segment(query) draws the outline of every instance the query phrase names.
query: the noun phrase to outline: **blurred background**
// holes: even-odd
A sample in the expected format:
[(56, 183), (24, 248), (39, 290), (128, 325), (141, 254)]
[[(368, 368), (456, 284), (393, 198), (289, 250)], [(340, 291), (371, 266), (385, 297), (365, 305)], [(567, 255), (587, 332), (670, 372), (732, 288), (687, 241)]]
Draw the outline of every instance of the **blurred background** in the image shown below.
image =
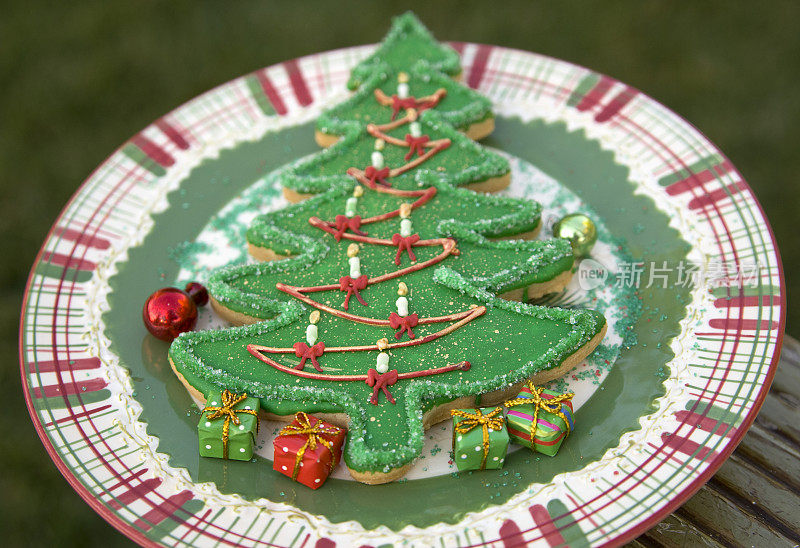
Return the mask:
[[(6, 546), (104, 546), (131, 545), (81, 501), (55, 469), (36, 436), (24, 406), (19, 382), (17, 335), (22, 295), (29, 268), (53, 220), (84, 179), (118, 146), (153, 120), (210, 88), (261, 67), (314, 52), (378, 41), (388, 28), (390, 16), (410, 7), (440, 39), (489, 43), (541, 53), (589, 67), (638, 88), (693, 123), (725, 152), (750, 184), (772, 224), (787, 272), (788, 295), (800, 292), (800, 240), (796, 224), (800, 224), (800, 32), (800, 4), (794, 1), (667, 4), (653, 1), (585, 3), (505, 2), (493, 4), (461, 1), (413, 3), (290, 2), (149, 2), (63, 3), (27, 1), (4, 5), (0, 22), (0, 258), (1, 317), (0, 428), (0, 525)], [(800, 308), (789, 308), (787, 332), (800, 336)]]

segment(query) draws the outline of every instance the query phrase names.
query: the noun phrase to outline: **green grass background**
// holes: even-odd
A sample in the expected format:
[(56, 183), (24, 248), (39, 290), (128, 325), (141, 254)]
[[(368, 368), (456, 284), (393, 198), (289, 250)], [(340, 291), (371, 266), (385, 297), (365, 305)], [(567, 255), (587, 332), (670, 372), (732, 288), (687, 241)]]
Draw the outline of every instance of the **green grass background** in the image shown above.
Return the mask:
[[(800, 117), (800, 4), (794, 1), (693, 3), (639, 2), (503, 2), (489, 9), (482, 2), (368, 3), (338, 2), (105, 2), (89, 3), (16, 1), (0, 10), (0, 225), (1, 350), (0, 387), (0, 528), (7, 546), (106, 546), (130, 544), (90, 510), (68, 486), (49, 460), (32, 427), (21, 396), (17, 352), (18, 318), (27, 272), (53, 220), (84, 179), (116, 147), (159, 116), (212, 87), (260, 67), (314, 52), (378, 41), (387, 28), (389, 17), (400, 9), (413, 8), (440, 39), (489, 43), (537, 52), (581, 64), (635, 86), (692, 122), (727, 154), (753, 188), (774, 229), (787, 271), (788, 295), (800, 290), (800, 277), (792, 273), (800, 264), (800, 194), (798, 149)], [(799, 335), (800, 309), (788, 309), (788, 332)]]

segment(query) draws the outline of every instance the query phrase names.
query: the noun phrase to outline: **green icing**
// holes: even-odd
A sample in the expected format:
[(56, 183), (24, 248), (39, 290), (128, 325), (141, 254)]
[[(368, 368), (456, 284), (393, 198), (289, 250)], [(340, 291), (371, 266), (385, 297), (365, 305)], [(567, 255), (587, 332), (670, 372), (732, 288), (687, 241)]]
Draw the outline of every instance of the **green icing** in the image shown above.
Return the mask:
[[(430, 96), (440, 89), (446, 90), (446, 94), (438, 103), (435, 108), (443, 121), (461, 130), (465, 130), (471, 125), (484, 120), (492, 116), (490, 100), (433, 68), (426, 61), (422, 60), (414, 65), (408, 73), (410, 77), (408, 84), (411, 96), (418, 98)], [(343, 135), (354, 123), (359, 130), (367, 123), (382, 124), (390, 122), (392, 113), (391, 109), (381, 105), (375, 99), (375, 91), (380, 89), (388, 98), (397, 93), (397, 73), (386, 64), (375, 66), (375, 72), (370, 76), (353, 96), (321, 115), (317, 121), (317, 130), (327, 134)]]
[[(410, 289), (410, 311), (422, 318), (454, 314), (482, 306), (487, 311), (453, 332), (417, 345), (391, 349), (389, 368), (401, 374), (435, 369), (469, 360), (471, 368), (400, 380), (388, 388), (397, 403), (393, 404), (379, 391), (377, 406), (368, 402), (373, 390), (362, 380), (338, 381), (336, 375), (364, 375), (376, 366), (378, 351), (326, 352), (319, 360), (327, 379), (307, 379), (291, 375), (257, 359), (246, 350), (248, 343), (286, 349), (305, 339), (309, 307), (276, 288), (276, 282), (300, 287), (334, 284), (349, 271), (346, 237), (338, 243), (331, 235), (309, 224), (311, 215), (329, 222), (342, 213), (356, 183), (346, 172), (349, 167), (363, 168), (370, 165), (375, 140), (361, 123), (339, 123), (345, 136), (337, 144), (280, 172), (281, 183), (300, 192), (318, 194), (307, 201), (256, 218), (247, 234), (249, 244), (291, 257), (281, 261), (226, 267), (213, 274), (208, 286), (216, 301), (229, 309), (264, 321), (236, 328), (183, 334), (173, 342), (169, 354), (176, 368), (191, 385), (203, 391), (224, 388), (258, 397), (263, 409), (282, 416), (298, 411), (346, 413), (351, 421), (343, 459), (354, 470), (386, 472), (419, 458), (424, 434), (421, 420), (425, 411), (456, 398), (498, 390), (561, 364), (602, 330), (606, 321), (599, 312), (535, 306), (496, 298), (496, 294), (550, 281), (573, 267), (573, 255), (567, 240), (530, 241), (489, 239), (520, 234), (539, 227), (541, 207), (533, 201), (477, 194), (457, 187), (509, 173), (508, 161), (463, 136), (439, 113), (427, 109), (420, 118), (423, 133), (433, 139), (450, 139), (452, 144), (417, 167), (390, 179), (392, 189), (413, 190), (437, 189), (434, 197), (412, 212), (413, 229), (423, 240), (446, 237), (457, 241), (458, 252), (436, 264), (401, 276)], [(376, 71), (406, 69), (402, 60), (429, 35), (409, 13), (396, 19), (392, 31), (373, 62), (360, 65), (353, 73), (358, 82)], [(327, 348), (372, 345), (384, 336), (394, 343), (394, 328), (348, 321), (324, 312), (318, 326), (318, 338)], [(396, 308), (398, 278), (371, 284), (361, 292), (369, 306), (350, 300), (350, 313), (385, 321)], [(362, 272), (371, 278), (410, 266), (410, 258), (404, 253), (399, 268), (394, 262), (396, 247), (363, 243), (359, 254)], [(397, 210), (401, 203), (417, 200), (367, 189), (356, 204), (356, 214), (365, 218)], [(361, 226), (372, 238), (389, 239), (401, 229), (399, 217)], [(344, 293), (336, 289), (308, 294), (316, 301), (341, 311)], [(402, 167), (407, 149), (387, 143), (383, 153), (387, 167)], [(453, 322), (416, 325), (416, 340), (424, 340)], [(419, 262), (433, 258), (443, 251), (439, 245), (413, 248)], [(289, 368), (300, 363), (292, 352), (271, 356)], [(450, 75), (446, 55), (426, 59)], [(402, 140), (409, 128), (401, 126), (387, 133)], [(450, 114), (450, 121), (466, 114), (467, 104), (461, 113)]]
[[(358, 470), (388, 470), (412, 461), (421, 451), (423, 441), (422, 412), (438, 402), (451, 400), (457, 397), (500, 389), (560, 363), (591, 339), (604, 325), (604, 318), (596, 312), (542, 307), (499, 299), (472, 284), (453, 269), (441, 267), (433, 274), (435, 285), (428, 292), (440, 296), (434, 304), (452, 302), (461, 310), (475, 303), (490, 307), (486, 314), (435, 342), (391, 351), (391, 367), (402, 373), (468, 360), (473, 364), (469, 371), (454, 371), (412, 380), (401, 380), (389, 388), (397, 403), (392, 406), (381, 393), (378, 406), (367, 403), (372, 391), (362, 381), (343, 382), (300, 379), (272, 368), (249, 355), (243, 346), (250, 343), (283, 347), (304, 339), (305, 315), (298, 304), (290, 304), (274, 319), (232, 329), (183, 334), (171, 346), (170, 355), (180, 372), (193, 384), (214, 384), (259, 397), (263, 408), (270, 412), (285, 414), (301, 408), (311, 412), (345, 412), (351, 419), (344, 457), (349, 467)], [(357, 324), (324, 315), (319, 324), (319, 340), (344, 345), (370, 344), (382, 337), (392, 335), (386, 328)], [(375, 366), (377, 351), (350, 353), (329, 353), (320, 358), (321, 365), (331, 374), (358, 374)], [(280, 363), (298, 362), (292, 354)], [(418, 327), (418, 337), (428, 333), (428, 329)], [(417, 299), (412, 299), (412, 309), (417, 310)]]
[[(509, 171), (508, 161), (466, 137), (447, 123), (434, 110), (425, 110), (419, 120), (423, 134), (429, 136), (431, 140), (450, 139), (452, 144), (426, 161), (418, 168), (392, 178), (391, 187), (402, 190), (415, 190), (432, 185), (437, 179), (455, 186), (471, 184), (506, 175)], [(291, 168), (283, 178), (282, 183), (287, 187), (302, 193), (317, 193), (325, 191), (338, 182), (353, 180), (345, 172), (352, 167), (362, 169), (370, 164), (376, 138), (368, 133), (364, 124), (357, 126), (348, 126), (344, 137), (334, 145)], [(409, 149), (388, 144), (382, 152), (387, 166), (401, 166), (408, 162), (403, 158)], [(385, 133), (390, 136), (403, 140), (409, 131), (406, 124)], [(385, 111), (390, 111), (389, 107), (384, 107)]]
[[(485, 236), (505, 236), (535, 229), (539, 225), (540, 206), (535, 202), (505, 197), (478, 194), (436, 181), (437, 195), (411, 215), (415, 231), (423, 239), (450, 237), (456, 239), (461, 255), (448, 257), (440, 263), (456, 270), (468, 277), (476, 285), (499, 293), (548, 281), (571, 267), (574, 261), (567, 240), (490, 240)], [(311, 214), (330, 220), (341, 210), (355, 183), (351, 180), (295, 206), (259, 217), (247, 233), (248, 242), (256, 246), (271, 249), (282, 255), (292, 255), (291, 259), (221, 269), (212, 275), (208, 287), (217, 300), (231, 310), (262, 319), (273, 317), (286, 306), (286, 294), (275, 288), (277, 282), (306, 287), (336, 283), (349, 269), (345, 250), (350, 241), (344, 239), (338, 243), (328, 234), (307, 223)], [(401, 278), (413, 290), (414, 311), (422, 316), (441, 316), (444, 305), (456, 312), (464, 309), (438, 300), (437, 291), (430, 290), (431, 270), (423, 269), (406, 275)], [(361, 293), (370, 302), (363, 314), (386, 319), (395, 309), (397, 281), (388, 281), (371, 286)], [(364, 245), (360, 252), (362, 272), (372, 277), (397, 270), (394, 260), (396, 248), (388, 246)], [(358, 212), (366, 217), (398, 208), (400, 203), (408, 200), (385, 194), (368, 191), (359, 200)], [(393, 218), (383, 222), (363, 226), (371, 237), (390, 239), (399, 229), (399, 219)], [(413, 248), (419, 262), (441, 254), (441, 246)], [(315, 293), (324, 302), (339, 307), (343, 294), (336, 290)], [(400, 267), (410, 266), (409, 258), (403, 254)], [(288, 304), (299, 306), (294, 300)]]
[(362, 61), (352, 70), (348, 85), (349, 89), (356, 89), (374, 73), (376, 64), (386, 64), (394, 71), (409, 71), (418, 60), (425, 60), (433, 67), (450, 76), (455, 76), (461, 73), (460, 60), (457, 52), (448, 46), (439, 44), (427, 29), (412, 12), (407, 12), (392, 19), (392, 27), (382, 43), (374, 53)]

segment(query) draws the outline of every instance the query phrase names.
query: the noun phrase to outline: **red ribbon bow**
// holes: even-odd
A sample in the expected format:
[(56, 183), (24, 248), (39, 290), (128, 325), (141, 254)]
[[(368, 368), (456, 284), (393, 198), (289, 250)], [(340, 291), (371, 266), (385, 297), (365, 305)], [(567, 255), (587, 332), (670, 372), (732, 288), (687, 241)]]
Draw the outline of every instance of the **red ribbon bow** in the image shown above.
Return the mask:
[(414, 339), (415, 336), (412, 330), (418, 323), (418, 314), (414, 313), (407, 316), (401, 316), (396, 313), (392, 312), (389, 317), (390, 327), (394, 329), (401, 329), (394, 335), (397, 340), (401, 339), (404, 332), (408, 333), (410, 339)]
[(365, 306), (369, 305), (364, 301), (359, 292), (367, 287), (367, 276), (363, 275), (354, 280), (348, 275), (347, 275), (340, 278), (340, 290), (347, 292), (343, 306), (344, 310), (348, 310), (350, 297), (354, 295), (361, 304)]
[(401, 255), (404, 250), (407, 252), (412, 261), (416, 261), (416, 257), (412, 249), (413, 244), (414, 244), (420, 240), (420, 236), (416, 234), (406, 237), (401, 236), (398, 232), (392, 235), (392, 243), (398, 247), (395, 259), (395, 264), (399, 266), (401, 263)]
[(323, 356), (325, 346), (323, 342), (319, 342), (310, 347), (304, 342), (298, 342), (293, 345), (296, 356), (301, 358), (300, 364), (294, 367), (301, 371), (304, 367), (307, 360), (310, 359), (313, 366), (319, 372), (323, 371), (316, 358)]
[(409, 152), (403, 157), (406, 161), (410, 160), (415, 152), (420, 156), (425, 155), (425, 149), (424, 145), (428, 143), (430, 139), (426, 134), (418, 138), (406, 133), (405, 140), (409, 147)]
[(414, 97), (402, 98), (399, 98), (396, 94), (391, 96), (392, 102), (392, 115), (391, 119), (393, 122), (401, 109), (417, 109), (417, 102)]
[(387, 372), (383, 374), (379, 374), (375, 369), (369, 369), (366, 381), (365, 381), (367, 385), (373, 388), (373, 392), (369, 402), (374, 405), (378, 405), (378, 391), (381, 389), (389, 401), (393, 404), (397, 403), (387, 388), (396, 383), (398, 379), (398, 373), (396, 369)]
[(340, 214), (335, 216), (335, 224), (336, 230), (334, 237), (337, 242), (340, 241), (343, 235), (348, 229), (357, 234), (364, 236), (367, 233), (360, 231), (361, 221), (361, 216), (357, 215), (349, 218)]
[(386, 167), (379, 170), (372, 166), (367, 166), (364, 171), (364, 175), (368, 180), (368, 186), (373, 189), (376, 189), (376, 182), (388, 187), (392, 186), (384, 180), (390, 175), (390, 169)]

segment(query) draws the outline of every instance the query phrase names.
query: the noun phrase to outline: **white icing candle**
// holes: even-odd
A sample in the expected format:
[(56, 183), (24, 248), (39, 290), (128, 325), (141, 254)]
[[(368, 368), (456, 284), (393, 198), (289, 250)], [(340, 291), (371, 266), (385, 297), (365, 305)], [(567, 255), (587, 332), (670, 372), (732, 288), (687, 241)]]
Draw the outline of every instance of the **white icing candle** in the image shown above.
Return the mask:
[(318, 338), (318, 330), (317, 326), (313, 324), (308, 324), (306, 331), (306, 339), (309, 345), (314, 345)]
[(360, 261), (359, 257), (349, 257), (350, 273), (350, 277), (353, 279), (357, 279), (362, 275), (360, 268)]
[(407, 316), (409, 313), (409, 303), (408, 299), (404, 296), (400, 296), (396, 301), (396, 305), (397, 309), (399, 315), (403, 317)]
[(345, 215), (348, 217), (353, 217), (355, 214), (357, 203), (357, 197), (351, 197), (346, 200), (345, 209)]
[(377, 357), (376, 364), (376, 369), (378, 373), (382, 374), (388, 371), (389, 358), (389, 354), (385, 352), (380, 352)]
[(373, 167), (377, 169), (381, 169), (385, 166), (384, 157), (382, 153), (378, 151), (373, 151), (371, 154), (371, 162)]
[(418, 138), (422, 136), (422, 131), (419, 122), (414, 121), (416, 122), (412, 122), (409, 126), (410, 133), (413, 137)]
[(407, 218), (401, 220), (400, 227), (400, 235), (403, 237), (409, 237), (412, 233), (412, 221)]
[(405, 98), (409, 97), (410, 93), (410, 91), (408, 83), (402, 82), (400, 84), (399, 82), (397, 89), (397, 93), (399, 98)]

